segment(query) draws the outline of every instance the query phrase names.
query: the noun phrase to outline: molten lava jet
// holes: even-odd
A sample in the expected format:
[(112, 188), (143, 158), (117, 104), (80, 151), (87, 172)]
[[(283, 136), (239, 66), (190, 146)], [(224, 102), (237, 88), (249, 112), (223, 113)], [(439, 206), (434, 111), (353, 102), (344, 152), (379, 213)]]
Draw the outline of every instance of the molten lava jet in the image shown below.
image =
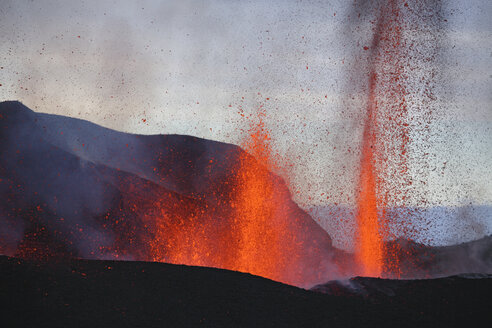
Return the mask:
[[(168, 204), (158, 201), (153, 205), (161, 209), (158, 215), (148, 215), (147, 221), (153, 233), (150, 243), (151, 260), (179, 264), (219, 267), (253, 274), (279, 281), (299, 284), (303, 284), (302, 268), (297, 261), (300, 257), (299, 248), (303, 246), (300, 235), (304, 228), (298, 219), (293, 223), (289, 223), (289, 212), (285, 202), (291, 197), (284, 186), (280, 186), (280, 179), (271, 173), (275, 160), (270, 143), (270, 137), (264, 123), (265, 113), (261, 107), (252, 123), (248, 137), (242, 147), (248, 152), (242, 152), (236, 160), (233, 176), (222, 187), (229, 186), (229, 190), (222, 189), (218, 204), (194, 202), (190, 208), (190, 202), (182, 203), (189, 208), (183, 209), (178, 207), (170, 209)], [(319, 253), (319, 249), (313, 249), (311, 255)]]
[(270, 137), (264, 123), (265, 113), (261, 107), (258, 111), (257, 123), (251, 126), (249, 138), (243, 145), (244, 149), (255, 157), (253, 158), (245, 153), (240, 159), (240, 165), (237, 176), (238, 181), (237, 185), (238, 189), (235, 198), (235, 230), (237, 234), (238, 246), (238, 253), (234, 265), (235, 270), (252, 273), (266, 277), (279, 278), (287, 274), (287, 262), (295, 260), (298, 255), (290, 240), (286, 239), (296, 236), (286, 222), (287, 213), (283, 213), (281, 195), (275, 193), (275, 182), (270, 172), (273, 168), (274, 163), (273, 152), (269, 143)]
[(359, 183), (359, 192), (357, 202), (358, 205), (356, 218), (358, 227), (358, 235), (356, 247), (356, 258), (358, 262), (362, 267), (362, 274), (365, 276), (380, 276), (383, 268), (383, 244), (378, 213), (378, 202), (376, 174), (377, 174), (374, 163), (375, 157), (374, 153), (375, 141), (374, 131), (372, 130), (373, 108), (368, 109), (368, 116), (363, 136), (363, 143)]
[(407, 151), (409, 138), (406, 99), (407, 91), (405, 85), (405, 42), (402, 37), (402, 29), (405, 25), (402, 16), (401, 7), (408, 7), (407, 3), (396, 0), (389, 0), (380, 6), (371, 46), (363, 49), (370, 51), (369, 87), (363, 135), (357, 204), (357, 220), (356, 259), (360, 266), (363, 275), (380, 277), (383, 272), (397, 274), (398, 270), (397, 257), (392, 253), (396, 250), (385, 248), (383, 242), (390, 237), (389, 226), (389, 218), (385, 217), (385, 209), (389, 202), (401, 201), (405, 199), (405, 185), (412, 184), (407, 175)]

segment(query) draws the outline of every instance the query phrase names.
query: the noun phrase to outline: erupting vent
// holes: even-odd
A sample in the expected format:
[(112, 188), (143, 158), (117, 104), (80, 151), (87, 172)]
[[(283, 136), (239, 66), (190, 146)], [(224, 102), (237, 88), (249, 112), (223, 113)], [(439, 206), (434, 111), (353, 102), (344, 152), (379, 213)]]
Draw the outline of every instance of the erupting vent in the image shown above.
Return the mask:
[[(405, 86), (407, 78), (404, 73), (406, 57), (405, 51), (407, 46), (402, 36), (403, 28), (409, 25), (403, 20), (400, 6), (407, 7), (407, 3), (396, 0), (389, 0), (380, 4), (380, 6), (371, 46), (365, 50), (370, 51), (369, 85), (365, 123), (363, 135), (357, 207), (357, 218), (358, 232), (356, 250), (356, 258), (361, 266), (362, 275), (380, 277), (383, 271), (398, 275), (397, 257), (391, 253), (397, 250), (385, 248), (383, 243), (389, 236), (390, 218), (385, 216), (385, 209), (389, 202), (404, 201), (407, 186), (412, 183), (408, 175), (407, 152), (409, 137), (409, 120), (406, 102), (407, 91)], [(392, 182), (384, 181), (385, 177)]]
[[(249, 153), (242, 152), (238, 159), (233, 175), (228, 182), (231, 191), (223, 190), (223, 195), (227, 195), (217, 207), (230, 207), (231, 220), (225, 227), (221, 227), (214, 218), (205, 218), (210, 214), (208, 210), (194, 211), (192, 217), (179, 218), (175, 220), (170, 220), (167, 209), (157, 202), (157, 206), (162, 208), (161, 214), (154, 217), (156, 229), (151, 245), (151, 257), (155, 261), (192, 265), (211, 266), (250, 273), (279, 281), (289, 282), (300, 279), (296, 274), (297, 247), (303, 242), (297, 241), (295, 228), (288, 220), (289, 215), (284, 206), (287, 195), (276, 190), (277, 179), (270, 171), (275, 162), (273, 152), (269, 143), (270, 137), (264, 123), (265, 113), (261, 107), (257, 112), (258, 116), (251, 124), (248, 137), (243, 146)], [(216, 213), (220, 209), (211, 209)]]

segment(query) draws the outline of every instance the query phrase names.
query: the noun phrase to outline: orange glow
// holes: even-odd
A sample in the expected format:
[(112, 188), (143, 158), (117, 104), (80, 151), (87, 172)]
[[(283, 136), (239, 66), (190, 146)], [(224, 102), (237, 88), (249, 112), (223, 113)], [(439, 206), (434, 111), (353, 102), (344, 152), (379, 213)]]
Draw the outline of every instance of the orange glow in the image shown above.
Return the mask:
[(407, 91), (405, 85), (406, 45), (402, 37), (402, 27), (407, 26), (403, 24), (399, 0), (388, 0), (386, 4), (381, 6), (374, 32), (371, 49), (368, 103), (363, 136), (357, 204), (357, 224), (356, 257), (363, 275), (380, 277), (384, 273), (398, 276), (399, 268), (398, 259), (395, 253), (399, 250), (385, 248), (383, 241), (390, 239), (390, 219), (384, 215), (387, 205), (405, 201), (407, 187), (412, 183), (407, 174), (407, 152), (409, 140), (408, 116), (406, 102)]
[[(178, 200), (172, 205), (158, 201), (152, 205), (157, 209), (157, 214), (148, 214), (146, 220), (151, 227), (152, 235), (149, 244), (150, 258), (154, 261), (191, 265), (215, 267), (250, 273), (286, 283), (300, 283), (296, 274), (299, 242), (297, 241), (295, 228), (287, 223), (289, 214), (284, 209), (285, 202), (291, 199), (289, 195), (276, 189), (277, 178), (269, 171), (273, 168), (274, 157), (270, 144), (270, 136), (264, 124), (265, 112), (260, 108), (255, 118), (243, 147), (247, 152), (240, 153), (230, 184), (231, 191), (222, 191), (225, 199), (216, 204), (210, 204), (191, 199)], [(225, 216), (228, 220), (220, 219)]]
[(249, 138), (243, 146), (254, 158), (245, 153), (241, 156), (240, 165), (237, 176), (237, 192), (235, 202), (235, 225), (234, 229), (237, 234), (238, 246), (238, 252), (236, 260), (233, 266), (235, 270), (251, 273), (277, 280), (282, 280), (285, 267), (286, 258), (295, 254), (286, 254), (289, 245), (282, 245), (282, 237), (288, 234), (287, 227), (283, 221), (276, 219), (281, 201), (275, 198), (274, 187), (274, 181), (269, 171), (272, 167), (273, 153), (269, 143), (271, 137), (265, 127), (264, 118), (265, 114), (260, 107), (258, 114), (258, 123), (251, 128)]
[(374, 139), (373, 135), (369, 133), (365, 133), (362, 153), (361, 170), (360, 174), (357, 216), (358, 235), (356, 249), (357, 249), (356, 258), (358, 262), (362, 267), (362, 274), (365, 276), (373, 276), (380, 277), (383, 266), (383, 250), (382, 237), (380, 234), (380, 227), (378, 215), (378, 202), (376, 190), (375, 167), (374, 163), (373, 144), (372, 139)]

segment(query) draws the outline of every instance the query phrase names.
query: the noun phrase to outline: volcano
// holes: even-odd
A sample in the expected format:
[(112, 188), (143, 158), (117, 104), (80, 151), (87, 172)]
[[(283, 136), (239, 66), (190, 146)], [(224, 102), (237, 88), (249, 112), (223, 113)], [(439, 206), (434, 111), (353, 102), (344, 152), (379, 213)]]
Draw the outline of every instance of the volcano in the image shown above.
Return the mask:
[(340, 252), (332, 247), (330, 236), (306, 213), (293, 202), (285, 182), (237, 146), (183, 135), (135, 135), (110, 130), (83, 120), (34, 112), (18, 102), (2, 102), (0, 106), (0, 250), (3, 254), (33, 259), (67, 258), (143, 260), (215, 267), (247, 272), (299, 286), (314, 285), (340, 273), (332, 259)]
[[(430, 326), (474, 323), (486, 317), (492, 270), (491, 252), (492, 236), (460, 245), (433, 248), (407, 239), (383, 240), (384, 247), (394, 249), (399, 265), (398, 280), (357, 277), (348, 280), (338, 278), (358, 275), (357, 255), (334, 248), (329, 234), (292, 201), (286, 183), (259, 160), (237, 146), (188, 136), (174, 135), (142, 136), (113, 131), (83, 120), (34, 112), (18, 102), (2, 102), (0, 106), (0, 254), (0, 268), (2, 273), (0, 299), (9, 305), (4, 321), (15, 326), (30, 326), (38, 324), (69, 326), (76, 322), (85, 326), (158, 325), (267, 326), (271, 325), (294, 326), (309, 324), (313, 326)], [(282, 283), (315, 288), (305, 290)], [(384, 272), (389, 278), (395, 272)], [(410, 280), (436, 277), (440, 279)]]
[[(113, 131), (83, 120), (34, 112), (18, 102), (2, 102), (0, 106), (0, 254), (38, 261), (72, 258), (151, 261), (221, 268), (249, 273), (297, 286), (308, 287), (333, 279), (363, 274), (354, 255), (333, 247), (330, 236), (305, 212), (293, 202), (286, 184), (259, 161), (237, 146), (188, 136), (174, 135), (143, 136)], [(490, 236), (481, 240), (460, 245), (444, 247), (431, 247), (405, 239), (383, 240), (385, 248), (398, 250), (394, 255), (399, 265), (398, 272), (383, 271), (385, 277), (427, 278), (472, 272), (491, 273)]]

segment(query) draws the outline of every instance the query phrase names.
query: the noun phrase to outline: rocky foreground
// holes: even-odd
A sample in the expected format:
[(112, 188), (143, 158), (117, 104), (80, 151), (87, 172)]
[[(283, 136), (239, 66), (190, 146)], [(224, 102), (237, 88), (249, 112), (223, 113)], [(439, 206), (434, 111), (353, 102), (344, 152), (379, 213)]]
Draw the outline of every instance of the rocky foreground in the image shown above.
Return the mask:
[(0, 256), (0, 294), (2, 327), (190, 327), (195, 326), (226, 327), (265, 327), (269, 326), (290, 327), (474, 327), (484, 326), (491, 319), (490, 304), (490, 294), (492, 290), (492, 275), (465, 275), (426, 280), (389, 280), (358, 277), (350, 280), (332, 282), (317, 286), (312, 290), (305, 290), (248, 274), (218, 269), (145, 262), (82, 260), (72, 260), (61, 262), (36, 262)]

